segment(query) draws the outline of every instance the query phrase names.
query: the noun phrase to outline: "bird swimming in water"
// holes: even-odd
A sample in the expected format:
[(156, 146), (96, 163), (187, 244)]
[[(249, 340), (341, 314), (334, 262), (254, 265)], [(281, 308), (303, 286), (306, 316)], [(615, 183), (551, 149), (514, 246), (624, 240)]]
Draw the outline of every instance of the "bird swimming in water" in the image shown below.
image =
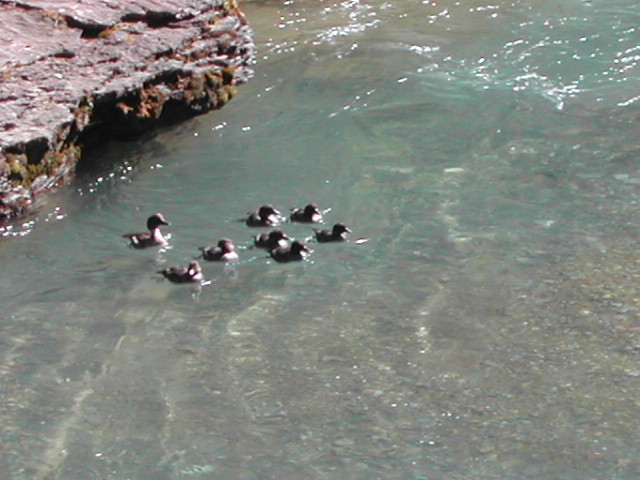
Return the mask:
[(291, 241), (282, 230), (278, 229), (273, 229), (268, 232), (262, 233), (256, 236), (254, 240), (254, 245), (259, 248), (263, 248), (269, 250), (269, 251), (281, 246), (286, 247)]
[(156, 246), (166, 246), (168, 243), (160, 231), (160, 225), (168, 226), (169, 224), (164, 218), (161, 213), (156, 213), (148, 218), (147, 223), (148, 232), (127, 234), (123, 235), (124, 238), (128, 238), (132, 247), (139, 249)]
[(275, 226), (281, 223), (281, 213), (270, 204), (266, 204), (251, 212), (246, 220), (246, 225), (252, 227), (264, 227)]
[(283, 263), (294, 261), (303, 261), (307, 259), (311, 252), (303, 242), (295, 240), (288, 246), (281, 246), (274, 249), (269, 253), (276, 262)]
[(314, 203), (310, 203), (304, 207), (301, 207), (293, 209), (289, 219), (293, 222), (308, 223), (321, 223), (323, 219), (323, 215), (318, 206)]
[(342, 223), (336, 223), (331, 230), (327, 229), (320, 230), (314, 229), (316, 240), (320, 243), (335, 242), (339, 242), (347, 240), (347, 234), (351, 233), (351, 229)]
[(204, 277), (203, 276), (201, 267), (197, 261), (191, 261), (187, 267), (172, 267), (156, 272), (163, 275), (167, 279), (173, 283), (194, 283), (203, 281)]
[(202, 257), (205, 260), (210, 261), (233, 262), (238, 260), (239, 256), (232, 241), (228, 238), (224, 238), (219, 240), (216, 246), (201, 247)]

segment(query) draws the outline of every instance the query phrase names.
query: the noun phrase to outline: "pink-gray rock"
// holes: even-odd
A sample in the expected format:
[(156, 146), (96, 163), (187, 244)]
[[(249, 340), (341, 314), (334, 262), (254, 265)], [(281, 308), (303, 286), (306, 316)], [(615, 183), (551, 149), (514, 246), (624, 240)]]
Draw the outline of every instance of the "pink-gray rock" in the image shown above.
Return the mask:
[(0, 107), (0, 221), (7, 220), (27, 210), (36, 195), (51, 188), (72, 173), (85, 145), (117, 137), (133, 137), (162, 123), (172, 122), (221, 107), (234, 95), (237, 84), (245, 82), (252, 74), (251, 68), (255, 55), (252, 31), (234, 0), (0, 0)]

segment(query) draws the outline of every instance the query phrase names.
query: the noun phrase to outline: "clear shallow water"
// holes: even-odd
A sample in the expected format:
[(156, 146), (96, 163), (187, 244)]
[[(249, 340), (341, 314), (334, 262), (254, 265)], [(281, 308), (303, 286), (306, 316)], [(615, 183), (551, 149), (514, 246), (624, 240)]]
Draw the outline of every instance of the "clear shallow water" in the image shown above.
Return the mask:
[[(0, 469), (16, 479), (278, 479), (637, 478), (640, 469), (637, 442), (640, 337), (637, 246), (640, 173), (638, 162), (638, 11), (632, 1), (478, 2), (332, 2), (246, 3), (245, 10), (257, 32), (261, 55), (255, 77), (226, 108), (177, 127), (139, 145), (114, 146), (72, 184), (48, 198), (28, 223), (6, 231), (0, 249), (4, 270), (0, 292)], [(314, 245), (313, 261), (303, 265), (275, 265), (254, 250), (243, 251), (243, 261), (232, 270), (205, 263), (210, 285), (198, 291), (157, 281), (155, 270), (192, 259), (197, 247), (227, 236), (246, 246), (255, 232), (236, 219), (267, 200), (285, 210), (312, 200), (329, 209), (327, 222), (344, 221), (368, 244)], [(171, 222), (171, 248), (161, 252), (129, 250), (120, 235), (141, 228), (148, 214), (161, 210)], [(310, 228), (291, 224), (287, 233), (304, 238)]]

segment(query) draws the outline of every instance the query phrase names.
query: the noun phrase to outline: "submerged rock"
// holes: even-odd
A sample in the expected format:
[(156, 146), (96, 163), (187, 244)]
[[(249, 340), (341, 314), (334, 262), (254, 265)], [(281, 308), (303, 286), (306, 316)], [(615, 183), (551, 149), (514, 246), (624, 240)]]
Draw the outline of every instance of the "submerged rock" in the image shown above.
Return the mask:
[(28, 209), (37, 195), (64, 180), (74, 169), (84, 147), (113, 138), (133, 138), (161, 124), (178, 121), (222, 106), (236, 93), (236, 85), (244, 82), (251, 76), (255, 50), (251, 28), (233, 0), (32, 0), (14, 1), (0, 0), (0, 37), (4, 47), (0, 52), (0, 221), (12, 218)]

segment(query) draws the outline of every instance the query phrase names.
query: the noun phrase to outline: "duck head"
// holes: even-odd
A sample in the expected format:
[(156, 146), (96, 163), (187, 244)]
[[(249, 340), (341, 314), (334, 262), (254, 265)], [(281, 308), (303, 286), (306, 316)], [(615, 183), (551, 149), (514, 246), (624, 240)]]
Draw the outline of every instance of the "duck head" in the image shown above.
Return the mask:
[(162, 214), (160, 213), (156, 213), (148, 218), (147, 222), (147, 226), (148, 230), (152, 231), (156, 229), (160, 226), (162, 225), (166, 226), (170, 225), (164, 218)]
[(258, 211), (259, 217), (264, 220), (270, 219), (268, 218), (273, 215), (277, 216), (281, 214), (278, 210), (275, 209), (272, 205), (268, 204), (261, 206)]
[(200, 265), (197, 261), (193, 261), (189, 263), (187, 271), (190, 277), (195, 278), (199, 275), (202, 275), (202, 269)]
[(235, 246), (231, 239), (225, 238), (223, 238), (218, 241), (217, 245), (224, 253), (232, 252), (235, 250)]
[(289, 239), (284, 232), (280, 229), (274, 229), (269, 232), (269, 241), (276, 243), (282, 240), (289, 240)]
[(305, 255), (311, 253), (311, 251), (303, 242), (296, 240), (291, 243), (290, 250), (292, 254), (298, 254)]
[(332, 233), (335, 236), (342, 236), (343, 234), (350, 233), (353, 231), (343, 223), (337, 223), (333, 226)]
[(314, 203), (309, 203), (311, 204), (306, 205), (304, 209), (304, 214), (310, 218), (315, 215), (321, 215), (322, 213), (319, 209), (318, 205)]

